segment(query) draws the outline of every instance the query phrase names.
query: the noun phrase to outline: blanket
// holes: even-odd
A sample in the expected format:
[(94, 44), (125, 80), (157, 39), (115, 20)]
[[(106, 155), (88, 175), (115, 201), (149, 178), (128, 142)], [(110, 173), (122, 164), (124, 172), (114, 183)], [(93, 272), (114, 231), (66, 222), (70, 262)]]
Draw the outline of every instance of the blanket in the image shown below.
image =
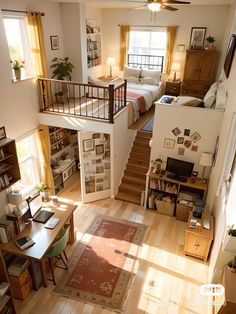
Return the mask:
[(127, 100), (136, 100), (134, 101), (138, 102), (140, 110), (140, 113), (142, 113), (146, 112), (146, 104), (144, 96), (141, 95), (137, 93), (129, 91), (127, 91)]

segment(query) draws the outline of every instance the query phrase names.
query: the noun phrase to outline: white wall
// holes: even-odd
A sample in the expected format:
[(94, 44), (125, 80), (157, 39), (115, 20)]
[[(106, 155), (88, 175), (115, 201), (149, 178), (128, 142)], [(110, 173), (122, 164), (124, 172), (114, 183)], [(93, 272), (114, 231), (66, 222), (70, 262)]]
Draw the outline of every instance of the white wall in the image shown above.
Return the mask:
[[(220, 5), (212, 6), (205, 5), (201, 6), (181, 6), (177, 12), (170, 12), (166, 10), (163, 10), (157, 14), (156, 22), (152, 22), (150, 19), (150, 10), (137, 10), (115, 9), (105, 9), (102, 11), (103, 15), (103, 44), (104, 52), (103, 61), (109, 56), (113, 56), (117, 58), (117, 65), (119, 61), (119, 24), (139, 25), (158, 26), (163, 26), (174, 25), (178, 26), (176, 41), (176, 45), (180, 44), (184, 44), (187, 50), (189, 45), (191, 30), (192, 27), (207, 27), (206, 35), (213, 35), (216, 39), (216, 46), (219, 51), (219, 61), (221, 56), (222, 45), (225, 33), (225, 25), (227, 25), (227, 21), (230, 11), (230, 7), (227, 5)], [(175, 52), (174, 59), (184, 64), (185, 53)], [(218, 64), (221, 68), (221, 63)]]
[[(213, 110), (204, 108), (199, 108), (193, 107), (164, 105), (156, 105), (155, 110), (153, 133), (153, 138), (151, 152), (151, 159), (161, 158), (166, 162), (167, 157), (171, 157), (194, 163), (194, 170), (199, 172), (199, 176), (201, 177), (203, 167), (198, 164), (201, 156), (201, 153), (206, 151), (214, 153), (215, 150), (216, 138), (220, 131), (220, 127), (223, 115), (222, 111)], [(184, 136), (184, 129), (191, 129), (190, 135), (195, 132), (199, 133), (201, 137), (200, 140), (192, 144), (198, 146), (198, 150), (195, 152), (181, 144), (177, 144), (177, 137), (184, 137), (184, 140), (191, 140), (189, 136)], [(171, 139), (175, 141), (174, 149), (165, 148), (164, 145), (165, 138)], [(177, 127), (180, 129), (181, 133), (176, 137), (172, 132), (172, 130)], [(185, 148), (184, 154), (185, 155), (178, 155), (178, 148)]]

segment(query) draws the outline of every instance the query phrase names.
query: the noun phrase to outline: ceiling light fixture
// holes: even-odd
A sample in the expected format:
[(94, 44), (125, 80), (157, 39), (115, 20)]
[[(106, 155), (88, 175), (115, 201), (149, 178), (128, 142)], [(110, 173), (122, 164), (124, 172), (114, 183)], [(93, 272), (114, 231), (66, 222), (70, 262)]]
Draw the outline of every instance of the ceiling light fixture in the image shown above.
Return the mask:
[(153, 12), (157, 12), (161, 10), (161, 4), (156, 2), (152, 2), (147, 4), (148, 9), (149, 9)]

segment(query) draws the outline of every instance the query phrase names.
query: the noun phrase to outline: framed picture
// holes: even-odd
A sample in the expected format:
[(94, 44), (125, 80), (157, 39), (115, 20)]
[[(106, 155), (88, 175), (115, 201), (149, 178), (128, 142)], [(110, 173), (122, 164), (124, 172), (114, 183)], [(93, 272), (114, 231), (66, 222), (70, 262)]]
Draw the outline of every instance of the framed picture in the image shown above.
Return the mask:
[(198, 132), (194, 132), (190, 137), (194, 143), (201, 139), (201, 137), (199, 133)]
[(231, 36), (227, 50), (225, 59), (224, 64), (224, 71), (227, 79), (229, 77), (230, 71), (234, 56), (236, 44), (236, 35), (234, 34), (231, 35)]
[(164, 143), (164, 148), (166, 148), (173, 149), (175, 145), (175, 140), (167, 138), (165, 138)]
[(92, 137), (93, 137), (93, 139), (101, 138), (100, 137), (100, 133), (94, 133)]
[(181, 132), (181, 130), (177, 127), (175, 127), (172, 131), (172, 133), (176, 136), (178, 136)]
[(4, 126), (0, 128), (0, 140), (6, 138), (5, 126), (4, 128)]
[(198, 146), (197, 145), (192, 145), (191, 150), (192, 151), (197, 152), (198, 148)]
[(190, 129), (184, 129), (184, 136), (189, 136), (190, 134)]
[(184, 52), (185, 50), (185, 45), (184, 44), (180, 44), (178, 45), (177, 46), (177, 52)]
[(184, 137), (178, 137), (177, 140), (177, 144), (183, 144), (184, 142)]
[(96, 155), (99, 155), (104, 153), (104, 145), (102, 144), (98, 144), (100, 145), (96, 145)]
[(219, 142), (219, 136), (218, 134), (216, 141), (215, 147), (215, 151), (213, 157), (212, 167), (214, 167), (215, 166), (218, 152)]
[(94, 149), (94, 140), (92, 139), (88, 139), (90, 140), (83, 140), (83, 151), (85, 152), (89, 151), (93, 151)]
[(192, 143), (192, 141), (190, 140), (185, 140), (184, 145), (186, 148), (190, 148), (190, 147)]
[(197, 171), (193, 171), (192, 174), (193, 177), (197, 177), (198, 176), (198, 172)]
[(204, 45), (205, 36), (206, 32), (206, 27), (192, 27), (191, 32), (190, 41), (190, 45), (191, 49), (203, 49)]
[(178, 155), (184, 155), (185, 149), (186, 148), (179, 148), (178, 151)]
[(52, 35), (54, 36), (50, 36), (51, 48), (51, 50), (59, 50), (59, 36), (57, 35)]

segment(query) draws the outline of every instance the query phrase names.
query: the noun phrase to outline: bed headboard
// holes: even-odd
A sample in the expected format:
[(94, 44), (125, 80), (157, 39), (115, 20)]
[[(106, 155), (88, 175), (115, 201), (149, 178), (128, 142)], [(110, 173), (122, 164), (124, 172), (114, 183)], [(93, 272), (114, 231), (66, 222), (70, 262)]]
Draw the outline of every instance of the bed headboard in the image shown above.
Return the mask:
[(132, 54), (128, 54), (128, 66), (136, 68), (138, 67), (142, 67), (154, 70), (157, 70), (163, 73), (163, 66), (164, 58), (163, 56), (145, 55)]

